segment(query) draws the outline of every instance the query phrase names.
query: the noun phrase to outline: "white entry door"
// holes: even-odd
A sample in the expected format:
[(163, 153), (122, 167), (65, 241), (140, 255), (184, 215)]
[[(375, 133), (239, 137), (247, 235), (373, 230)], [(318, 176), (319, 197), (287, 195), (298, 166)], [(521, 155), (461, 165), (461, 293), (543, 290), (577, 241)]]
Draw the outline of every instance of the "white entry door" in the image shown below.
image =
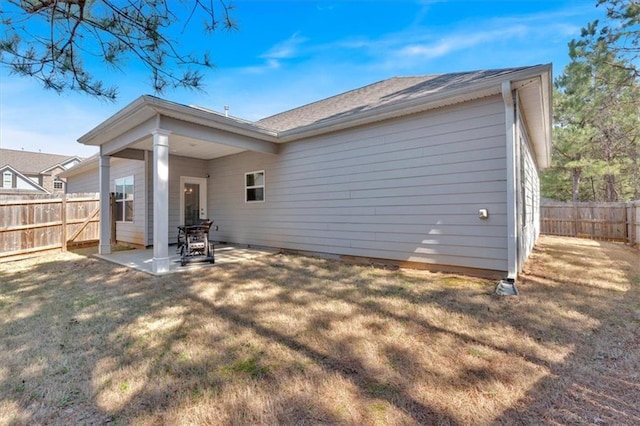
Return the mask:
[(198, 224), (202, 220), (208, 219), (207, 214), (207, 180), (203, 178), (181, 176), (180, 179), (180, 223), (186, 225)]

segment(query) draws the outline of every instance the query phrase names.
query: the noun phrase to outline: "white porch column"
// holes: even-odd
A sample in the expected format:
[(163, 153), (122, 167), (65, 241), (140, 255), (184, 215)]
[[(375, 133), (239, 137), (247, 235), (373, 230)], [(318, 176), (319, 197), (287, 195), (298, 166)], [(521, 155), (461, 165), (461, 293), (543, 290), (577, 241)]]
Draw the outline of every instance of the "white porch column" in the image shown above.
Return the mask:
[(169, 192), (169, 136), (170, 132), (162, 129), (157, 129), (152, 132), (153, 136), (153, 162), (154, 166), (153, 187), (153, 254), (152, 269), (154, 273), (168, 272), (170, 267), (170, 262), (168, 252), (168, 214)]
[(99, 254), (111, 254), (111, 217), (110, 194), (110, 157), (105, 155), (100, 155), (99, 160), (99, 187), (100, 193), (99, 230)]

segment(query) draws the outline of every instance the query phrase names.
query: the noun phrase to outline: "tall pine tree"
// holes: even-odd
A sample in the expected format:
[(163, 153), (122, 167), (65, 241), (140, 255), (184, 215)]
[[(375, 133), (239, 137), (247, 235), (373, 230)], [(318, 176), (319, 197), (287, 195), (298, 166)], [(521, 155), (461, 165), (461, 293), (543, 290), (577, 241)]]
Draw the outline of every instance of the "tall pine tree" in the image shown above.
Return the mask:
[[(616, 28), (615, 33), (612, 26), (603, 26), (597, 21), (589, 24), (583, 29), (581, 39), (572, 41), (569, 45), (570, 62), (556, 80), (555, 102), (554, 157), (552, 168), (543, 174), (543, 195), (553, 199), (580, 201), (614, 201), (640, 198), (640, 91), (637, 62), (637, 52), (633, 53), (633, 46), (638, 46), (638, 22), (640, 8), (628, 6), (623, 12), (614, 13), (610, 10), (623, 10), (623, 2), (612, 0), (608, 6), (608, 19), (624, 19), (622, 23), (610, 23)], [(600, 0), (599, 5), (608, 2)]]

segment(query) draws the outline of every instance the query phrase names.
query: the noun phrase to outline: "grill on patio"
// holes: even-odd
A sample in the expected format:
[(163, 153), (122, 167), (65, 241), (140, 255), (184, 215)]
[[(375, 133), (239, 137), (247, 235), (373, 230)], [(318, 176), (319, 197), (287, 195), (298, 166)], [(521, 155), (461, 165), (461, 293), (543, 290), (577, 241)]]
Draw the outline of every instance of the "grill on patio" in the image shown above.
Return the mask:
[[(178, 226), (178, 242), (177, 251), (180, 255), (181, 266), (185, 266), (189, 262), (197, 260), (215, 263), (214, 246), (209, 237), (209, 233), (213, 223), (211, 220), (206, 220), (196, 225), (184, 225)], [(219, 229), (215, 225), (214, 230)]]

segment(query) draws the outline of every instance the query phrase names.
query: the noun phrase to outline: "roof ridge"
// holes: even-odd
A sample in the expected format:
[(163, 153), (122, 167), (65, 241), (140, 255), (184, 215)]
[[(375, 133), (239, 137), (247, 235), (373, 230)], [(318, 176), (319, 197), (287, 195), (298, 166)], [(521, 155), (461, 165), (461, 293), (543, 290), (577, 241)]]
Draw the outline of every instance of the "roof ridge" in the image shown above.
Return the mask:
[(76, 157), (81, 158), (81, 157), (77, 155), (55, 154), (57, 153), (41, 152), (31, 151), (22, 149), (18, 150), (19, 149), (5, 148), (0, 148), (0, 151), (10, 151), (18, 153), (31, 154), (41, 155), (54, 156), (62, 157), (67, 158), (72, 158)]

